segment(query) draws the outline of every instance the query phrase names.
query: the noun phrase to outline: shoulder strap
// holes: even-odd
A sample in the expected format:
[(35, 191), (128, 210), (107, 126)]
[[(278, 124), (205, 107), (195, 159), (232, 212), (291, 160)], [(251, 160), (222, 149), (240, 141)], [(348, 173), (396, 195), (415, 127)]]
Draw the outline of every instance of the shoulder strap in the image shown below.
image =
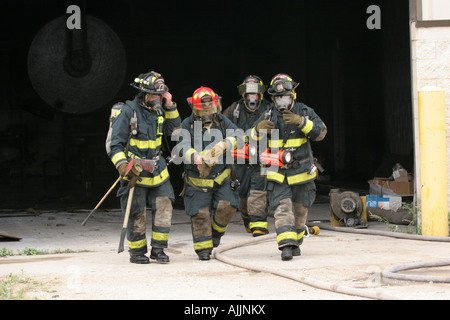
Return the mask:
[(240, 110), (239, 111), (240, 107), (240, 106), (239, 102), (237, 102), (235, 107), (233, 111), (233, 122), (236, 126), (239, 118)]

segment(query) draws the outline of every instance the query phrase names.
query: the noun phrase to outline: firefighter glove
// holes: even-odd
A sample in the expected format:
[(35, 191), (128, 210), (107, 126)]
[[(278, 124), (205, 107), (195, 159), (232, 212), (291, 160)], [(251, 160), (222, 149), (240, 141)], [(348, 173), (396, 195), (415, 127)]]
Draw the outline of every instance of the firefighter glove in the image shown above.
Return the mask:
[(259, 122), (255, 129), (259, 133), (260, 130), (267, 130), (267, 133), (271, 134), (273, 129), (274, 131), (274, 123), (268, 120), (261, 120), (263, 121)]
[(200, 175), (200, 178), (205, 179), (209, 174), (211, 170), (212, 166), (209, 166), (204, 160), (200, 163), (202, 164), (197, 165), (198, 170)]
[(129, 189), (130, 188), (134, 187), (137, 181), (142, 179), (139, 176), (143, 169), (140, 165), (134, 165), (128, 173), (127, 175), (126, 172), (128, 164), (129, 163), (125, 162), (121, 164), (120, 164), (118, 168), (117, 169), (119, 173), (122, 177), (125, 177), (125, 173), (130, 180), (128, 184)]
[(227, 144), (225, 140), (223, 140), (218, 143), (212, 148), (210, 153), (212, 157), (217, 157), (222, 155), (227, 149)]
[(120, 175), (120, 176), (124, 177), (127, 169), (128, 163), (129, 162), (124, 162), (118, 166), (117, 169)]
[(304, 117), (294, 113), (293, 112), (289, 110), (285, 110), (284, 112), (283, 110), (283, 119), (286, 124), (293, 124), (297, 126), (298, 127), (302, 127), (304, 122)]

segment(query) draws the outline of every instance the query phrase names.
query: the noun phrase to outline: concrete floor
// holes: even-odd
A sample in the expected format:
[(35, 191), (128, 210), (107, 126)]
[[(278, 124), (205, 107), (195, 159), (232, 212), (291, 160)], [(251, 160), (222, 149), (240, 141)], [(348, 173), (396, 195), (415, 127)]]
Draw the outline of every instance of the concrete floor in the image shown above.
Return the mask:
[[(40, 290), (28, 293), (29, 298), (70, 300), (127, 299), (202, 300), (357, 300), (375, 297), (382, 299), (441, 299), (446, 300), (450, 298), (450, 283), (426, 283), (382, 278), (381, 273), (385, 268), (401, 264), (450, 259), (449, 242), (439, 242), (397, 239), (391, 237), (321, 230), (320, 234), (307, 237), (302, 246), (302, 255), (290, 261), (282, 261), (274, 238), (274, 218), (269, 218), (270, 234), (256, 243), (242, 246), (221, 252), (219, 256), (231, 258), (232, 265), (214, 257), (209, 261), (199, 261), (193, 249), (190, 222), (183, 210), (175, 209), (167, 252), (171, 260), (169, 264), (160, 264), (153, 262), (147, 265), (129, 264), (127, 252), (117, 253), (123, 217), (121, 211), (116, 209), (96, 212), (84, 227), (80, 224), (92, 209), (70, 211), (49, 210), (36, 213), (16, 212), (11, 217), (4, 210), (0, 215), (0, 232), (20, 237), (21, 241), (2, 241), (0, 247), (17, 252), (30, 248), (40, 249), (52, 254), (29, 256), (12, 256), (0, 257), (0, 279), (5, 279), (11, 274), (23, 274), (42, 283)], [(217, 251), (240, 242), (253, 241), (251, 235), (245, 232), (239, 213), (234, 216)], [(310, 209), (309, 222), (330, 220), (328, 204), (316, 204)], [(432, 269), (404, 271), (421, 274), (436, 274), (443, 277), (450, 277), (450, 266)], [(390, 230), (385, 223), (370, 221), (367, 230)], [(270, 271), (282, 271), (289, 275), (295, 275), (298, 279), (277, 275)], [(67, 250), (83, 252), (53, 254), (55, 250)], [(348, 287), (352, 293), (356, 288), (358, 294), (346, 294)], [(264, 267), (265, 271), (259, 271), (251, 266)], [(329, 286), (332, 290), (324, 290), (322, 285)]]

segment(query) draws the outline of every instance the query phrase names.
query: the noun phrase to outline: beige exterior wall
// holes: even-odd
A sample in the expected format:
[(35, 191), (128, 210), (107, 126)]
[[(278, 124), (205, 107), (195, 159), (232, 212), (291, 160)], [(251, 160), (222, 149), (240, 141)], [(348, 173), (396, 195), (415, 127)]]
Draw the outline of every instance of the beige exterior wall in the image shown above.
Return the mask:
[[(446, 120), (447, 134), (446, 132), (447, 155), (447, 170), (448, 174), (447, 181), (448, 189), (450, 193), (450, 90), (450, 26), (420, 27), (416, 27), (416, 22), (411, 22), (411, 29), (412, 70), (414, 112), (415, 140), (415, 148), (416, 152), (415, 157), (416, 166), (415, 171), (417, 196), (420, 206), (420, 170), (419, 147), (418, 112), (418, 91), (428, 86), (437, 87), (445, 91)], [(450, 209), (450, 195), (447, 198)]]

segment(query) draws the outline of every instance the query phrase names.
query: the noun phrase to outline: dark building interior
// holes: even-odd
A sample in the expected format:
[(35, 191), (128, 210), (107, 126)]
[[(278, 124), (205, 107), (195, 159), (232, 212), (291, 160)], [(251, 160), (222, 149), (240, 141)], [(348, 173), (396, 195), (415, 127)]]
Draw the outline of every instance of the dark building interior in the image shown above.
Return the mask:
[[(212, 87), (221, 97), (224, 108), (239, 98), (236, 88), (248, 74), (257, 74), (267, 84), (275, 73), (286, 72), (299, 82), (297, 98), (315, 110), (328, 126), (328, 134), (324, 141), (312, 145), (315, 155), (326, 169), (318, 183), (319, 192), (326, 196), (330, 187), (339, 187), (368, 190), (368, 180), (375, 176), (388, 177), (397, 161), (413, 173), (413, 144), (409, 27), (409, 6), (407, 0), (285, 1), (281, 3), (246, 1), (117, 1), (34, 1), (17, 0), (2, 3), (1, 15), (0, 86), (0, 168), (1, 183), (0, 209), (93, 208), (117, 178), (117, 172), (106, 154), (104, 146), (111, 106), (116, 102), (132, 99), (137, 91), (128, 85), (141, 73), (155, 70), (164, 76), (183, 119), (192, 112), (185, 100), (200, 86)], [(82, 31), (68, 30), (66, 8), (73, 3), (81, 7)], [(369, 30), (365, 24), (370, 15), (366, 11), (371, 4), (381, 8), (381, 29)], [(80, 63), (67, 66), (67, 48), (78, 48), (87, 43), (89, 57), (74, 57)], [(171, 179), (177, 195), (182, 187), (181, 166), (170, 166)], [(113, 194), (104, 202), (103, 207), (119, 207), (118, 199)]]

